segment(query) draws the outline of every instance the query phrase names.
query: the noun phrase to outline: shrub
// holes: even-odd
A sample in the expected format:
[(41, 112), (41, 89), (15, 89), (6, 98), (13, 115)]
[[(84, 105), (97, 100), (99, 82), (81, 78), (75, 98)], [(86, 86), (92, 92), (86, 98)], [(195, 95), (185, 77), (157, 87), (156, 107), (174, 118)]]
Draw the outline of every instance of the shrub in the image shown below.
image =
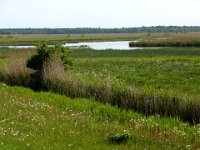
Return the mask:
[(68, 56), (70, 52), (68, 49), (68, 48), (61, 46), (57, 44), (54, 46), (49, 46), (46, 44), (42, 44), (37, 47), (37, 53), (30, 58), (27, 62), (27, 67), (41, 72), (43, 68), (44, 63), (50, 59), (50, 57), (56, 59), (61, 60), (63, 64), (65, 69), (66, 69), (70, 66), (72, 66), (72, 61), (68, 59)]
[(128, 142), (128, 139), (129, 141), (132, 137), (132, 136), (128, 131), (124, 131), (124, 133), (120, 134), (113, 133), (109, 134), (107, 138), (109, 143), (115, 144), (119, 144)]
[[(42, 90), (47, 89), (45, 85), (44, 84), (44, 78), (52, 76), (62, 78), (61, 76), (64, 76), (64, 68), (65, 70), (71, 66), (72, 66), (72, 61), (68, 59), (68, 56), (70, 52), (68, 49), (68, 48), (61, 46), (57, 44), (54, 46), (49, 46), (46, 44), (42, 44), (37, 47), (37, 53), (33, 55), (30, 59), (28, 59), (26, 66), (37, 71), (32, 74), (31, 73), (31, 78), (37, 82), (37, 87), (33, 90)], [(55, 69), (58, 67), (60, 69)], [(54, 66), (57, 65), (59, 66)]]

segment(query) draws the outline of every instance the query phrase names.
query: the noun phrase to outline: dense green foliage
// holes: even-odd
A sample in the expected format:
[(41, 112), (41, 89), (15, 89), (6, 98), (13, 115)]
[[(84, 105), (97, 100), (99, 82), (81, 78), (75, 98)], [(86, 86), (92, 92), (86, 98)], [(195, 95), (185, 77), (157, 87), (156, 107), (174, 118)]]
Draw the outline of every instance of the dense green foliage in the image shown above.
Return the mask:
[(53, 28), (55, 29), (49, 28), (27, 28), (7, 29), (0, 29), (0, 34), (79, 34), (98, 33), (149, 33), (147, 32), (154, 33), (160, 33), (179, 32), (200, 32), (200, 27), (198, 26), (154, 26), (150, 27), (142, 27), (124, 28)]
[(27, 60), (27, 67), (28, 67), (35, 70), (42, 71), (44, 63), (49, 59), (51, 58), (58, 59), (62, 61), (63, 65), (65, 68), (66, 70), (70, 65), (71, 67), (72, 63), (68, 58), (68, 56), (70, 52), (68, 48), (66, 47), (61, 46), (56, 44), (55, 46), (49, 46), (46, 44), (41, 44), (43, 45), (39, 45), (36, 50), (37, 50), (37, 53), (33, 55), (30, 59)]
[(108, 141), (109, 143), (118, 144), (127, 143), (128, 141), (129, 140), (130, 140), (132, 136), (131, 135), (129, 132), (125, 132), (121, 134), (117, 134), (111, 133), (108, 137)]

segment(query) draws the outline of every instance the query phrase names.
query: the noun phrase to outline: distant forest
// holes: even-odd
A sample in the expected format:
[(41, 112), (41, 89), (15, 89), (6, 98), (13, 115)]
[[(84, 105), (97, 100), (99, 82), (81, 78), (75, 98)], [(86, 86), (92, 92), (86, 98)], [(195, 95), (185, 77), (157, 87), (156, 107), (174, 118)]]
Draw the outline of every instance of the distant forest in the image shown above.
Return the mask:
[(0, 34), (83, 34), (102, 33), (168, 33), (173, 32), (177, 33), (181, 32), (200, 32), (200, 26), (155, 26), (151, 27), (142, 27), (124, 28), (11, 28), (0, 29)]

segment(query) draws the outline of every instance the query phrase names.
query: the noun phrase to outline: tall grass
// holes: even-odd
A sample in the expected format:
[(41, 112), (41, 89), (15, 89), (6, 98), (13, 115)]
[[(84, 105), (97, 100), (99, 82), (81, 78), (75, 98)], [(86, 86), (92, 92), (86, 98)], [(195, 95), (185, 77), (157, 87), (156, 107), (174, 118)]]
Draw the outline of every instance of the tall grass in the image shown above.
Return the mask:
[(87, 82), (83, 80), (72, 77), (68, 77), (65, 81), (57, 80), (50, 80), (52, 79), (45, 80), (45, 85), (47, 85), (49, 91), (58, 93), (72, 97), (77, 97), (92, 98), (103, 103), (108, 103), (112, 105), (117, 106), (121, 108), (133, 110), (142, 113), (147, 116), (152, 115), (158, 114), (162, 116), (180, 117), (183, 121), (187, 121), (191, 123), (200, 123), (200, 103), (197, 101), (194, 102), (188, 101), (183, 98), (179, 98), (163, 94), (165, 93), (156, 93), (146, 94), (133, 87), (128, 87), (118, 83), (114, 83), (107, 81)]
[(60, 59), (56, 59), (56, 58), (51, 57), (45, 62), (44, 62), (43, 66), (42, 75), (44, 79), (50, 79), (48, 78), (54, 79), (52, 78), (59, 79), (64, 79), (65, 75), (65, 72), (64, 67)]
[(148, 37), (146, 33), (125, 33), (107, 34), (109, 33), (101, 34), (84, 34), (83, 38), (81, 34), (69, 34), (71, 35), (60, 34), (54, 35), (56, 34), (51, 35), (51, 34), (46, 35), (42, 34), (30, 35), (15, 35), (11, 38), (8, 38), (7, 35), (2, 35), (2, 38), (0, 38), (0, 45), (6, 45), (4, 46), (11, 45), (34, 45), (38, 43), (45, 42), (49, 44), (53, 44), (56, 42), (65, 43), (69, 42), (92, 41), (117, 41), (121, 40), (125, 41), (142, 40), (150, 40), (167, 39), (171, 39), (175, 41), (180, 40), (184, 40), (193, 41), (197, 40), (198, 42), (200, 39), (200, 35), (197, 31), (196, 33), (186, 33), (188, 34), (182, 33), (167, 33), (169, 34), (161, 33), (151, 33)]
[(200, 41), (195, 40), (193, 41), (185, 41), (173, 40), (175, 41), (169, 40), (151, 40), (149, 41), (145, 40), (147, 41), (134, 42), (130, 42), (129, 45), (131, 47), (200, 47)]
[[(183, 123), (177, 118), (162, 118), (158, 115), (150, 117), (145, 117), (132, 111), (127, 111), (113, 107), (109, 105), (103, 105), (97, 102), (85, 99), (71, 99), (67, 97), (47, 92), (34, 92), (24, 88), (14, 87), (10, 87), (0, 83), (0, 103), (1, 111), (0, 116), (1, 120), (0, 133), (0, 149), (18, 149), (22, 150), (31, 149), (92, 149), (118, 149), (122, 150), (135, 149), (199, 149), (200, 143), (199, 125), (193, 126)], [(131, 139), (126, 143), (119, 144), (121, 137), (128, 134), (131, 135)]]
[[(93, 99), (103, 103), (107, 103), (121, 108), (133, 110), (144, 114), (145, 115), (153, 115), (158, 114), (162, 116), (174, 117), (178, 117), (185, 121), (192, 123), (200, 123), (200, 105), (199, 101), (188, 101), (187, 99), (180, 97), (175, 97), (171, 95), (166, 94), (162, 92), (149, 92), (140, 90), (133, 86), (128, 86), (122, 82), (116, 82), (111, 80), (101, 79), (95, 80), (97, 81), (86, 80), (82, 78), (78, 78), (73, 75), (69, 75), (67, 74), (64, 78), (64, 71), (61, 62), (55, 60), (51, 58), (44, 64), (43, 79), (41, 87), (40, 86), (41, 90), (46, 90), (54, 92), (72, 97), (80, 97)], [(18, 63), (18, 66), (16, 70), (12, 70), (13, 65), (14, 65), (12, 61), (16, 62), (18, 60), (10, 59), (13, 60), (9, 63), (8, 68), (9, 71), (0, 74), (0, 80), (10, 85), (18, 85), (32, 88), (33, 89), (38, 89), (38, 82), (37, 78), (31, 76), (32, 71), (28, 70), (23, 63)], [(16, 59), (22, 59), (26, 60), (26, 57), (16, 57)]]
[(34, 51), (33, 49), (28, 50), (18, 49), (20, 50), (8, 49), (4, 49), (6, 50), (1, 50), (1, 55), (9, 60), (7, 60), (7, 64), (4, 68), (6, 69), (1, 70), (0, 73), (0, 80), (10, 85), (15, 85), (28, 87), (32, 88), (37, 85), (34, 84), (34, 80), (30, 75), (35, 71), (26, 67), (26, 59), (24, 58), (30, 57)]

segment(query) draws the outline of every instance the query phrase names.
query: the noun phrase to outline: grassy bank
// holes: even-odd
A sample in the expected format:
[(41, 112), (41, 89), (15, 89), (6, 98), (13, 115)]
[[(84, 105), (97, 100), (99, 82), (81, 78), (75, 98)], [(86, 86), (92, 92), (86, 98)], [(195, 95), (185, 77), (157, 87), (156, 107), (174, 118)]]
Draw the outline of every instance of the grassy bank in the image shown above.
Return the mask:
[(149, 41), (160, 41), (160, 42), (168, 40), (177, 41), (199, 41), (200, 39), (200, 35), (197, 31), (197, 33), (139, 33), (126, 33), (106, 34), (59, 34), (55, 34), (51, 35), (51, 34), (46, 35), (42, 34), (30, 35), (0, 35), (0, 44), (1, 46), (20, 45), (36, 45), (36, 44), (41, 42), (45, 42), (49, 44), (54, 44), (55, 42), (64, 43), (62, 44), (69, 42), (80, 42), (85, 41), (83, 42), (92, 41), (132, 41), (136, 40)]
[(152, 38), (151, 33), (148, 37), (142, 38), (137, 42), (130, 42), (129, 45), (131, 47), (200, 47), (200, 34), (198, 33), (178, 33), (176, 34), (166, 34), (162, 37), (153, 37)]
[(64, 34), (58, 35), (60, 34), (56, 35), (55, 34), (53, 35), (11, 35), (13, 36), (7, 35), (2, 35), (0, 39), (0, 45), (34, 45), (38, 43), (45, 42), (49, 44), (53, 44), (56, 42), (61, 43), (74, 42), (99, 41), (111, 41), (128, 40), (132, 40), (140, 38), (138, 37), (145, 35), (143, 34), (70, 34), (62, 35)]
[[(1, 109), (0, 118), (1, 122), (0, 129), (0, 137), (1, 141), (0, 146), (1, 149), (125, 149), (196, 149), (200, 148), (200, 138), (199, 134), (200, 130), (199, 126), (191, 126), (182, 122), (175, 118), (161, 118), (157, 115), (152, 117), (144, 117), (136, 113), (115, 108), (109, 105), (105, 105), (86, 99), (71, 99), (67, 97), (45, 92), (37, 93), (27, 89), (16, 87), (9, 87), (4, 84), (0, 84), (0, 105)], [(131, 138), (128, 142), (120, 144), (110, 144), (108, 138), (111, 133), (115, 135), (124, 133), (127, 132), (131, 135)]]
[[(79, 97), (92, 98), (98, 101), (111, 104), (122, 108), (134, 110), (142, 113), (146, 115), (159, 114), (163, 116), (177, 116), (186, 121), (198, 123), (200, 118), (199, 109), (200, 105), (199, 104), (199, 69), (199, 49), (195, 48), (191, 49), (165, 49), (149, 50), (127, 51), (114, 51), (110, 50), (106, 51), (96, 51), (85, 49), (73, 50), (71, 56), (74, 60), (74, 69), (66, 71), (66, 78), (60, 81), (53, 78), (48, 79), (44, 81), (45, 89), (72, 97)], [(7, 73), (1, 73), (1, 80), (11, 85), (21, 85), (33, 88), (37, 86), (37, 82), (30, 77), (30, 70), (27, 70), (24, 63), (31, 51), (25, 50), (13, 50), (2, 51), (2, 55), (9, 60), (7, 64)], [(13, 52), (18, 52), (19, 55), (14, 55)], [(18, 67), (12, 67), (14, 64), (18, 64)], [(10, 56), (15, 56), (15, 58), (9, 59)]]

